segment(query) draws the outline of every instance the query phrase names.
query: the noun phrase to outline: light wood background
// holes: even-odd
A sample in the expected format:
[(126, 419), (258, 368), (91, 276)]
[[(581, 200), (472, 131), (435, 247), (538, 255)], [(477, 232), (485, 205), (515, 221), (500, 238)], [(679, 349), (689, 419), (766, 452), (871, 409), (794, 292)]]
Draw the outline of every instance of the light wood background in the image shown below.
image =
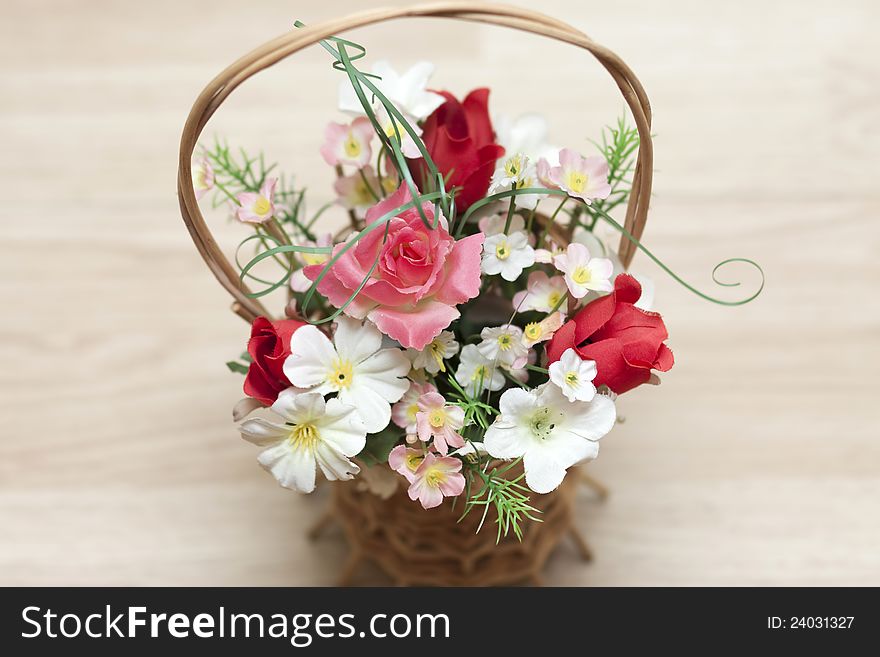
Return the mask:
[[(713, 306), (687, 293), (638, 255), (634, 267), (657, 280), (657, 307), (666, 316), (678, 362), (658, 389), (640, 389), (620, 401), (627, 421), (607, 437), (592, 472), (614, 490), (601, 506), (584, 491), (579, 521), (598, 555), (592, 566), (580, 565), (571, 546), (562, 546), (549, 564), (548, 582), (569, 585), (880, 584), (880, 436), (878, 430), (880, 171), (878, 4), (869, 0), (702, 2), (545, 2), (540, 8), (577, 26), (622, 55), (644, 81), (656, 112), (656, 187), (646, 238), (657, 253), (686, 278), (707, 289), (713, 264), (729, 256), (752, 256), (766, 268), (767, 290), (756, 303), (738, 310)], [(303, 536), (325, 501), (284, 492), (255, 464), (256, 449), (240, 440), (229, 417), (242, 381), (222, 364), (242, 350), (248, 328), (228, 311), (228, 300), (199, 258), (179, 218), (175, 194), (177, 140), (190, 104), (207, 80), (233, 59), (302, 19), (312, 23), (365, 5), (351, 0), (328, 2), (63, 2), (6, 0), (0, 30), (0, 313), (0, 584), (320, 585), (331, 582), (347, 551), (337, 532), (315, 546)], [(434, 84), (460, 94), (479, 84), (491, 85), (493, 111), (542, 111), (551, 119), (554, 141), (583, 149), (624, 106), (597, 64), (578, 51), (504, 30), (438, 21), (409, 21), (356, 32), (374, 59), (387, 56), (400, 68), (426, 57), (439, 65)], [(247, 148), (263, 148), (310, 188), (313, 207), (330, 198), (330, 173), (316, 154), (323, 123), (335, 116), (335, 74), (324, 53), (314, 50), (262, 74), (237, 91), (208, 128)], [(223, 243), (233, 245), (243, 232), (214, 215)]]

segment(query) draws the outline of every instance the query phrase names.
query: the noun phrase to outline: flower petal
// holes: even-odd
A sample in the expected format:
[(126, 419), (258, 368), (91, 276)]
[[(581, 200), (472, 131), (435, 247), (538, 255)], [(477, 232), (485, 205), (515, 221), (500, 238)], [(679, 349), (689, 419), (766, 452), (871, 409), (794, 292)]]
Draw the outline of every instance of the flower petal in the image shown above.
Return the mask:
[(375, 308), (368, 313), (368, 318), (376, 324), (380, 331), (399, 342), (403, 347), (421, 350), (452, 322), (461, 315), (455, 307), (434, 300), (422, 302), (411, 309), (381, 308)]
[(258, 461), (266, 470), (270, 472), (283, 487), (305, 493), (310, 493), (315, 489), (316, 469), (315, 455), (308, 449), (293, 450), (286, 440), (262, 452), (258, 457)]
[(361, 385), (354, 383), (351, 387), (340, 390), (338, 399), (342, 402), (356, 408), (368, 433), (375, 433), (381, 431), (389, 424), (391, 417), (391, 407), (389, 402), (371, 388), (369, 384)]
[(242, 438), (256, 445), (264, 446), (279, 442), (285, 438), (289, 433), (290, 429), (284, 425), (276, 424), (265, 419), (257, 417), (249, 419), (242, 423), (239, 428)]
[(341, 315), (336, 321), (336, 329), (333, 340), (337, 353), (344, 359), (356, 364), (368, 358), (381, 348), (382, 340), (381, 333), (372, 326)]
[(334, 360), (337, 358), (337, 353), (329, 338), (325, 335), (315, 326), (307, 325), (296, 331), (291, 338), (291, 352), (283, 367), (285, 375), (293, 385), (306, 388), (315, 386), (325, 381), (329, 370), (332, 370)]
[(552, 451), (539, 448), (533, 448), (525, 453), (523, 460), (527, 486), (534, 492), (542, 494), (551, 492), (560, 485), (566, 474), (566, 468), (556, 460)]
[(316, 447), (315, 457), (318, 465), (321, 469), (326, 478), (330, 481), (342, 481), (351, 479), (360, 472), (360, 467), (334, 449), (332, 446), (326, 443), (319, 443)]

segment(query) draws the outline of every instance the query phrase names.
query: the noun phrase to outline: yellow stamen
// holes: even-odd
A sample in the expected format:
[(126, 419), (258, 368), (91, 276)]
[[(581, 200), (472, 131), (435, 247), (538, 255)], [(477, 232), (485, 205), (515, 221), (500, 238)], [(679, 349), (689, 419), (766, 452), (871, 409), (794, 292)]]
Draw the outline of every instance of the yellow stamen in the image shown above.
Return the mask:
[(327, 261), (330, 257), (326, 254), (310, 253), (302, 253), (302, 259), (306, 265), (315, 265), (322, 264)]
[(579, 384), (579, 380), (577, 372), (571, 371), (566, 373), (564, 379), (567, 385), (575, 387)]
[(548, 294), (548, 302), (551, 307), (555, 307), (560, 301), (562, 293), (555, 291)]
[(354, 158), (360, 155), (361, 151), (361, 146), (352, 132), (349, 132), (347, 137), (343, 145), (345, 153), (349, 158)]
[(260, 216), (264, 216), (269, 212), (271, 208), (271, 204), (269, 200), (260, 195), (254, 203), (253, 208), (254, 213)]
[(583, 266), (578, 266), (575, 270), (572, 275), (572, 280), (579, 285), (583, 285), (587, 283), (591, 280), (591, 272), (587, 267)]
[(425, 474), (425, 480), (428, 485), (432, 487), (437, 487), (446, 481), (447, 475), (445, 471), (436, 468), (432, 468)]
[(506, 173), (508, 177), (516, 178), (519, 173), (521, 173), (523, 168), (522, 163), (522, 158), (521, 154), (516, 154), (516, 155), (506, 160), (504, 165)]
[(407, 416), (411, 422), (416, 422), (416, 416), (420, 409), (417, 403), (411, 403), (407, 408)]
[(588, 186), (589, 178), (585, 173), (577, 171), (571, 171), (567, 173), (565, 181), (565, 186), (570, 190), (576, 193), (581, 193)]
[(506, 260), (510, 255), (510, 250), (506, 241), (501, 241), (496, 247), (495, 253), (497, 258), (500, 260)]
[(428, 417), (429, 423), (432, 427), (437, 428), (444, 426), (446, 419), (446, 414), (443, 408), (433, 408), (429, 413)]
[(510, 349), (513, 345), (513, 340), (511, 335), (507, 333), (502, 333), (504, 334), (499, 335), (497, 339), (498, 344), (501, 351), (506, 351)]
[(436, 361), (441, 372), (445, 372), (445, 365), (444, 361), (445, 347), (441, 342), (434, 340), (429, 345), (431, 355)]
[(307, 423), (295, 425), (292, 429), (288, 438), (290, 444), (294, 449), (299, 450), (304, 449), (309, 451), (313, 451), (318, 441), (319, 435), (316, 427), (313, 424)]
[(334, 363), (334, 369), (328, 374), (328, 382), (338, 389), (349, 388), (352, 382), (353, 373), (351, 362), (338, 359)]
[(540, 339), (543, 334), (543, 329), (539, 322), (533, 322), (528, 324), (527, 324), (524, 330), (524, 333), (527, 339), (531, 341), (536, 341)]
[(407, 452), (404, 461), (407, 468), (412, 471), (415, 472), (421, 464), (424, 459), (424, 456), (420, 454), (411, 452)]

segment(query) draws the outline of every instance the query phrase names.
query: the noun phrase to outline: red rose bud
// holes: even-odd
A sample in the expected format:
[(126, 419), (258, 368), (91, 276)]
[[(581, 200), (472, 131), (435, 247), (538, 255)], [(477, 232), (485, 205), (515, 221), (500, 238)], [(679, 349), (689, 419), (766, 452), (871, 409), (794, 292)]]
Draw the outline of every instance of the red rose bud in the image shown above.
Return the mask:
[[(455, 197), (456, 209), (461, 212), (486, 195), (497, 159), (504, 154), (504, 148), (495, 143), (495, 135), (488, 109), (488, 88), (472, 90), (461, 103), (452, 94), (443, 91), (437, 92), (446, 98), (446, 102), (437, 108), (424, 122), (422, 138), (428, 152), (440, 172), (447, 178), (446, 188), (461, 187)], [(423, 160), (418, 160), (414, 170), (426, 173)]]
[(244, 384), (244, 394), (259, 400), (268, 406), (274, 403), (281, 391), (292, 386), (283, 372), (284, 361), (290, 353), (290, 342), (292, 334), (306, 323), (290, 319), (271, 321), (264, 317), (257, 317), (253, 323), (247, 350), (252, 359)]
[(589, 303), (557, 331), (547, 346), (549, 364), (559, 360), (566, 349), (574, 348), (581, 358), (596, 361), (597, 373), (594, 383), (597, 387), (604, 384), (618, 395), (649, 381), (652, 370), (667, 371), (674, 365), (673, 353), (664, 343), (668, 334), (661, 316), (656, 313), (644, 311), (634, 306), (641, 295), (641, 286), (634, 277), (621, 273), (615, 280), (614, 291)]

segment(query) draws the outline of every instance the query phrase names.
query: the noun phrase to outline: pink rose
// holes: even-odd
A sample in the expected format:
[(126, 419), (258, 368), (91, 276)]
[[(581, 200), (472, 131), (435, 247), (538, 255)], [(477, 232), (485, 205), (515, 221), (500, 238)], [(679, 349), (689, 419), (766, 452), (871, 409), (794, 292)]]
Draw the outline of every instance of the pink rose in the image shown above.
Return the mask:
[[(366, 285), (344, 311), (350, 316), (371, 321), (384, 333), (405, 347), (421, 350), (454, 320), (461, 316), (456, 306), (476, 296), (479, 292), (481, 252), (484, 235), (479, 233), (457, 241), (449, 234), (445, 218), (440, 217), (434, 230), (425, 226), (417, 209), (413, 206), (390, 220), (386, 239), (384, 225), (376, 227), (338, 259), (318, 285), (318, 291), (337, 307), (342, 306), (369, 275)], [(406, 185), (402, 184), (396, 192), (373, 207), (366, 214), (367, 226), (396, 208), (413, 200)], [(304, 268), (305, 276), (315, 281), (326, 265), (312, 265)], [(434, 223), (434, 205), (425, 201), (421, 207), (429, 222)], [(334, 250), (334, 256), (344, 246), (337, 245)], [(378, 265), (370, 273), (378, 254)]]

